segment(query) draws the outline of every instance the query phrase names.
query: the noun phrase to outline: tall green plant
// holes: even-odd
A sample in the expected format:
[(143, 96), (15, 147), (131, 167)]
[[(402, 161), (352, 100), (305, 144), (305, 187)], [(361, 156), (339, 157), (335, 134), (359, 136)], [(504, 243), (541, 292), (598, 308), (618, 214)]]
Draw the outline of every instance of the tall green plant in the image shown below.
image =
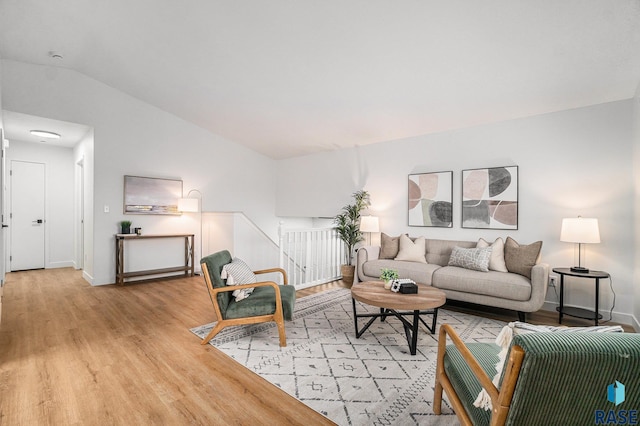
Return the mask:
[(360, 223), (361, 212), (371, 205), (370, 200), (370, 195), (366, 190), (361, 190), (353, 193), (354, 203), (344, 206), (341, 213), (334, 217), (334, 221), (339, 236), (345, 245), (345, 259), (347, 264), (351, 265), (353, 258), (353, 252), (355, 245), (363, 239), (362, 233), (359, 229)]

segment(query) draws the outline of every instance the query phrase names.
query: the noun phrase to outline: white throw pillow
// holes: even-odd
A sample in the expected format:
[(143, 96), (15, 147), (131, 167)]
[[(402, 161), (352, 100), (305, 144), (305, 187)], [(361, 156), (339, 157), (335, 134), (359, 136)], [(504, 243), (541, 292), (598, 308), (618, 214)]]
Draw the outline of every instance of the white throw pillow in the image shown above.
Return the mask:
[(408, 236), (404, 234), (400, 236), (399, 249), (398, 255), (396, 256), (394, 260), (409, 261), (414, 262), (427, 263), (425, 255), (426, 248), (426, 242), (424, 237), (418, 237), (414, 243)]
[(491, 244), (481, 238), (479, 240), (476, 247), (481, 248), (492, 247), (491, 257), (489, 263), (489, 270), (501, 272), (508, 272), (505, 261), (504, 254), (504, 241), (499, 237)]
[[(580, 332), (594, 332), (599, 333), (624, 332), (623, 326), (604, 326), (582, 327), (552, 326), (535, 325), (519, 321), (510, 323), (503, 328), (496, 338), (495, 343), (502, 348), (498, 355), (499, 360), (496, 364), (496, 374), (492, 381), (495, 386), (498, 387), (507, 354), (514, 336), (524, 334), (544, 332), (559, 332), (563, 333)], [(492, 410), (492, 405), (490, 397), (483, 387), (474, 403), (474, 406), (488, 411)]]
[[(226, 280), (226, 286), (256, 283), (257, 281), (256, 276), (248, 265), (239, 258), (234, 258), (231, 263), (224, 265), (221, 274), (221, 278)], [(236, 303), (248, 297), (254, 290), (254, 288), (246, 288), (233, 291), (232, 294), (235, 297)]]
[(453, 248), (448, 264), (450, 266), (455, 266), (478, 271), (485, 272), (489, 272), (489, 265), (492, 249), (491, 247), (483, 248), (462, 248), (457, 246)]

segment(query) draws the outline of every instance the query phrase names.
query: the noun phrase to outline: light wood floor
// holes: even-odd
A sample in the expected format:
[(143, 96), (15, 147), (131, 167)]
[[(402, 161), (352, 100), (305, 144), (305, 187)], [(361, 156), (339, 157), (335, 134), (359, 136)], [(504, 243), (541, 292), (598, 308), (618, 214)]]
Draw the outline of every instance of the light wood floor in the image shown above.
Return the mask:
[(81, 273), (70, 269), (7, 273), (0, 330), (0, 425), (91, 425), (114, 424), (122, 425), (241, 424), (267, 424), (320, 425), (333, 423), (235, 362), (209, 345), (204, 346), (188, 329), (213, 321), (213, 309), (202, 277), (198, 277), (130, 285), (92, 287), (81, 278)]
[[(319, 425), (332, 423), (306, 406), (234, 362), (210, 345), (202, 346), (199, 339), (188, 329), (216, 320), (202, 277), (188, 278), (119, 286), (92, 287), (83, 280), (80, 272), (69, 269), (7, 273), (0, 327), (0, 425), (167, 424), (266, 424)], [(448, 309), (466, 310), (473, 313), (508, 321), (516, 320), (514, 312), (495, 310), (480, 311), (446, 305)], [(531, 323), (557, 324), (557, 315), (541, 312), (528, 317)], [(297, 292), (299, 298), (335, 286), (347, 287), (341, 281)], [(567, 325), (591, 325), (582, 320), (568, 320)]]

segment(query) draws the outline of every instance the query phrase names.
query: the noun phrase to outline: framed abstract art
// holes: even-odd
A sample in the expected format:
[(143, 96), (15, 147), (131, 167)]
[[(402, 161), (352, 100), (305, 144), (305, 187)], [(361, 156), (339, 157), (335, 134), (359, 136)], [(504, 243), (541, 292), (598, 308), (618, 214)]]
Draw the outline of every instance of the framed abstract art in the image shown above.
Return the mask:
[(518, 229), (518, 166), (490, 168), (462, 170), (462, 228), (507, 229), (513, 230)]
[(452, 228), (452, 171), (430, 173), (412, 174), (408, 176), (408, 226), (443, 227)]

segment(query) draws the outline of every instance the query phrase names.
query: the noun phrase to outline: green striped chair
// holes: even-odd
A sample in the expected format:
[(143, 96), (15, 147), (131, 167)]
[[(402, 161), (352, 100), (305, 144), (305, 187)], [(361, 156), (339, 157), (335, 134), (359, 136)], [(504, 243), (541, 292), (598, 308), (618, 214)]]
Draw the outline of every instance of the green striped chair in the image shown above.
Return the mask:
[[(502, 373), (500, 385), (495, 387), (490, 379), (495, 375), (500, 347), (490, 343), (463, 343), (450, 325), (444, 324), (440, 329), (433, 411), (440, 415), (443, 389), (462, 425), (573, 425), (614, 424), (604, 422), (614, 416), (621, 422), (621, 413), (628, 419), (634, 409), (640, 422), (640, 335), (633, 333), (595, 333), (583, 332), (561, 333), (534, 333), (514, 336)], [(490, 412), (472, 405), (483, 387), (491, 397), (492, 407)], [(618, 404), (609, 401), (609, 386), (615, 384), (616, 388), (610, 390), (618, 393)], [(619, 384), (624, 385), (624, 400), (622, 403), (622, 389)], [(447, 337), (451, 339), (452, 344), (446, 345)]]
[[(285, 320), (292, 320), (296, 296), (295, 287), (288, 285), (287, 273), (281, 268), (273, 268), (253, 271), (254, 274), (280, 273), (283, 278), (283, 286), (271, 281), (264, 281), (241, 285), (227, 286), (220, 274), (224, 266), (232, 262), (232, 256), (227, 250), (223, 250), (200, 259), (203, 274), (216, 315), (217, 323), (207, 336), (202, 340), (201, 344), (206, 344), (225, 327), (230, 326), (253, 324), (265, 322), (276, 322), (279, 334), (280, 346), (286, 347)], [(251, 296), (238, 302), (230, 295), (235, 289), (255, 288)]]

